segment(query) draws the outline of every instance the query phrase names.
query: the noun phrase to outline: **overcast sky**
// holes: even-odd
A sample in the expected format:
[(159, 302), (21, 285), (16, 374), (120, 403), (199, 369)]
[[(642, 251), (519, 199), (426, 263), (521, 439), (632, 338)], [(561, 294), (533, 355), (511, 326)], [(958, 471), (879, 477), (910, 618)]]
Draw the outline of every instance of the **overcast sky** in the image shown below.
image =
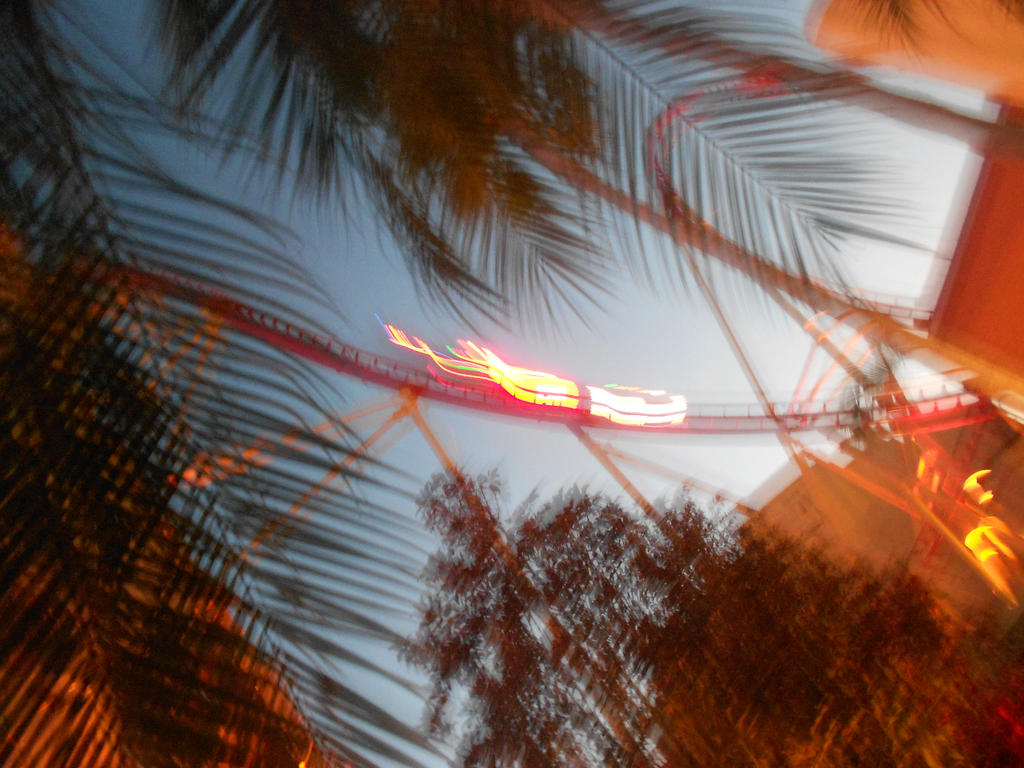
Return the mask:
[[(231, 170), (198, 156), (173, 158), (177, 169), (197, 186), (233, 195), (246, 204), (261, 203), (300, 235), (302, 261), (347, 317), (343, 322), (325, 315), (341, 340), (415, 363), (418, 357), (389, 346), (374, 314), (440, 347), (466, 336), (493, 348), (509, 362), (596, 384), (612, 382), (683, 393), (691, 403), (757, 401), (706, 305), (696, 294), (672, 290), (653, 291), (623, 274), (609, 281), (609, 294), (580, 321), (565, 313), (558, 324), (531, 323), (505, 330), (481, 320), (475, 333), (425, 302), (412, 282), (393, 243), (371, 220), (355, 221), (281, 198), (271, 191), (241, 186)], [(531, 422), (507, 420), (432, 405), (425, 407), (427, 417), (453, 458), (473, 473), (497, 467), (508, 480), (510, 509), (536, 487), (543, 499), (566, 485), (577, 484), (618, 493), (618, 487), (565, 429)], [(927, 136), (910, 135), (890, 148), (907, 169), (907, 193), (922, 213), (913, 233), (929, 241), (937, 254), (898, 257), (876, 246), (851, 249), (847, 255), (855, 278), (866, 288), (913, 297), (931, 292), (956, 235), (963, 208), (963, 190), (969, 188), (977, 164), (952, 145)], [(786, 455), (772, 436), (681, 436), (637, 435), (615, 439), (616, 444), (742, 499), (786, 465)], [(726, 307), (772, 399), (789, 399), (810, 348), (807, 335), (734, 279), (735, 298)], [(80, 20), (103, 31), (110, 49), (141, 68), (157, 54), (144, 5), (109, 2), (90, 3), (91, 15)], [(383, 456), (423, 480), (440, 468), (423, 441), (412, 432)], [(349, 400), (337, 404), (340, 413), (391, 394), (353, 381), (339, 385)], [(673, 492), (676, 483), (627, 468), (632, 479), (650, 498)], [(797, 0), (779, 6), (802, 11), (809, 3)]]
[[(295, 230), (301, 240), (298, 256), (346, 317), (344, 324), (325, 315), (343, 341), (415, 362), (417, 357), (388, 345), (374, 314), (439, 346), (468, 336), (498, 351), (507, 361), (589, 383), (615, 382), (682, 393), (692, 402), (757, 402), (703, 298), (674, 286), (656, 292), (625, 273), (609, 278), (609, 293), (580, 320), (565, 312), (557, 322), (531, 322), (505, 329), (480, 320), (475, 332), (431, 305), (414, 286), (395, 246), (370, 217), (344, 217), (260, 186), (240, 186), (235, 166), (220, 167), (197, 153), (189, 158), (176, 151), (172, 162), (193, 184), (261, 206)], [(955, 146), (930, 136), (907, 133), (902, 140), (886, 125), (886, 148), (894, 162), (902, 163), (903, 194), (920, 215), (907, 232), (930, 245), (939, 256), (893, 252), (876, 244), (849, 246), (843, 258), (858, 286), (929, 300), (956, 236), (963, 207), (963, 193), (977, 167)], [(473, 472), (498, 466), (509, 480), (513, 500), (540, 484), (543, 496), (571, 483), (616, 490), (604, 472), (565, 429), (462, 413), (449, 407), (429, 406), (427, 414), (452, 456)], [(748, 495), (785, 462), (785, 455), (771, 436), (632, 437), (621, 444), (739, 497)], [(726, 308), (772, 400), (789, 400), (809, 351), (808, 338), (743, 280), (712, 270), (712, 280), (725, 287)], [(112, 49), (144, 73), (160, 58), (144, 4), (88, 3), (92, 15), (79, 21), (102, 30)], [(421, 439), (411, 434), (388, 456), (425, 477), (437, 468)], [(800, 30), (808, 0), (779, 0), (780, 17)], [(343, 384), (352, 401), (338, 405), (343, 410), (389, 394), (357, 384)], [(654, 496), (671, 491), (672, 483), (631, 470), (630, 474), (645, 492)], [(942, 94), (977, 102), (977, 96), (942, 89)]]

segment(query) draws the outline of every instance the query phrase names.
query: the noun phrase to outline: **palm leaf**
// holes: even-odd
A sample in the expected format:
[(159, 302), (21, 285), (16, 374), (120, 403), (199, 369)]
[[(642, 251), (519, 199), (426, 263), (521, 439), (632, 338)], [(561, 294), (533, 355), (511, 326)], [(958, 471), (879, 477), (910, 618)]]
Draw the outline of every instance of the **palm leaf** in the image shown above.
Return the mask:
[[(366, 501), (351, 486), (395, 490), (403, 477), (369, 461), (369, 477), (341, 471), (348, 484), (318, 488), (328, 471), (337, 471), (351, 454), (350, 434), (328, 439), (311, 430), (341, 399), (331, 382), (276, 350), (226, 330), (220, 320), (189, 301), (136, 288), (121, 265), (139, 263), (224, 288), (297, 322), (295, 307), (325, 302), (285, 251), (294, 249), (295, 237), (265, 218), (184, 185), (155, 160), (153, 149), (186, 139), (211, 141), (204, 117), (187, 130), (143, 93), (66, 53), (76, 47), (44, 30), (64, 29), (48, 4), (8, 3), (0, 14), (4, 104), (2, 199), (5, 272), (2, 312), (4, 391), (3, 575), (4, 632), (2, 760), (77, 765), (283, 764), (299, 762), (315, 738), (314, 762), (373, 764), (383, 757), (414, 766), (431, 750), (424, 738), (339, 676), (354, 668), (417, 693), (411, 683), (375, 662), (368, 641), (381, 646), (396, 640), (391, 620), (411, 612), (418, 529), (388, 507)], [(241, 470), (201, 487), (182, 480), (210, 460)], [(291, 508), (318, 487), (301, 509), (316, 516), (299, 524)], [(254, 465), (244, 451), (255, 444), (270, 463)], [(259, 559), (243, 555), (261, 530)], [(136, 141), (142, 129), (152, 142), (144, 151)]]
[(165, 478), (184, 464), (189, 452), (172, 405), (154, 392), (155, 381), (123, 358), (120, 339), (95, 321), (96, 304), (70, 272), (45, 280), (21, 260), (11, 237), (5, 237), (3, 324), (3, 530), (0, 603), (4, 606), (2, 689), (4, 702), (0, 748), (10, 764), (97, 765), (199, 765), (249, 752), (252, 738), (263, 744), (258, 764), (275, 764), (300, 752), (307, 739), (305, 730), (285, 704), (274, 662), (252, 642), (264, 634), (233, 590), (233, 557), (194, 520), (203, 518), (202, 503), (176, 496)]
[[(602, 134), (605, 138), (605, 163), (600, 175), (641, 205), (676, 207), (740, 247), (776, 263), (795, 274), (815, 273), (842, 282), (840, 248), (853, 237), (917, 246), (899, 234), (912, 211), (890, 195), (895, 177), (871, 136), (876, 132), (856, 109), (804, 92), (797, 83), (782, 81), (762, 70), (762, 83), (748, 75), (742, 55), (731, 52), (782, 39), (785, 26), (687, 7), (645, 11), (643, 3), (619, 3), (602, 13), (575, 16), (586, 37), (587, 71), (598, 85), (602, 103)], [(631, 263), (642, 275), (675, 263), (674, 243), (659, 252), (634, 241), (626, 245)], [(716, 44), (717, 39), (731, 39), (732, 51)], [(666, 188), (679, 202), (665, 202)]]
[(595, 137), (585, 76), (573, 65), (571, 43), (558, 27), (558, 19), (535, 16), (536, 9), (510, 4), (446, 3), (442, 9), (413, 2), (359, 2), (319, 6), (287, 2), (209, 4), (169, 0), (163, 3), (164, 36), (175, 60), (175, 81), (186, 103), (199, 103), (214, 87), (229, 83), (236, 100), (220, 114), (232, 132), (257, 132), (267, 154), (278, 158), (289, 179), (324, 195), (345, 191), (369, 198), (402, 247), (411, 269), (428, 294), (456, 312), (466, 307), (495, 318), (517, 312), (509, 296), (543, 303), (552, 292), (583, 304), (605, 276), (608, 263), (592, 240), (594, 217), (579, 206), (578, 195), (542, 172), (508, 138), (509, 128), (525, 126), (549, 145), (576, 157), (594, 153)]
[[(639, 204), (660, 202), (661, 194), (648, 166), (649, 131), (660, 114), (679, 98), (733, 86), (747, 59), (797, 44), (801, 64), (816, 60), (813, 48), (764, 10), (743, 15), (645, 3), (576, 4), (550, 0), (478, 19), (459, 3), (448, 3), (438, 19), (411, 3), (364, 2), (315, 10), (282, 2), (260, 5), (166, 2), (163, 29), (177, 63), (177, 83), (194, 100), (225, 79), (231, 66), (241, 71), (232, 127), (259, 126), (268, 152), (295, 166), (313, 186), (335, 188), (339, 168), (359, 172), (428, 294), (458, 313), (467, 305), (491, 315), (509, 310), (503, 299), (551, 314), (597, 299), (608, 284), (607, 227), (620, 225), (621, 210), (600, 216), (575, 185), (550, 173), (523, 151), (524, 139), (588, 166), (603, 137), (602, 172)], [(700, 121), (677, 121), (665, 158), (673, 188), (686, 200), (688, 214), (713, 226), (736, 244), (799, 274), (815, 272), (841, 283), (839, 248), (853, 237), (908, 244), (899, 232), (909, 212), (886, 192), (893, 180), (876, 147), (865, 146), (865, 123), (858, 112), (835, 102), (818, 82), (813, 91), (787, 81), (784, 93), (703, 104)], [(626, 240), (627, 264), (641, 273), (676, 271), (674, 244), (657, 251), (646, 236)], [(481, 23), (487, 25), (486, 55), (476, 56)], [(544, 86), (540, 100), (526, 83), (524, 72)], [(521, 23), (530, 14), (537, 32)], [(594, 94), (596, 113), (584, 97)]]

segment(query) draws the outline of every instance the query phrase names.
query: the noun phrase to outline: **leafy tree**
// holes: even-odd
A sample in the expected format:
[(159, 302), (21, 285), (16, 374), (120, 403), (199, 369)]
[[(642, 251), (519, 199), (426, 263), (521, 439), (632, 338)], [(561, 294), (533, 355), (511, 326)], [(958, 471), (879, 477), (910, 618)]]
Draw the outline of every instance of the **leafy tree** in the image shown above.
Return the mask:
[[(288, 0), (261, 3), (161, 0), (164, 37), (175, 63), (174, 79), (189, 103), (204, 103), (202, 96), (228, 78), (233, 86), (228, 104), (205, 103), (229, 127), (244, 134), (255, 133), (293, 183), (325, 193), (368, 190), (381, 217), (401, 243), (407, 261), (428, 294), (458, 312), (467, 299), (485, 311), (500, 312), (506, 295), (528, 285), (519, 272), (519, 259), (555, 280), (561, 268), (591, 275), (592, 246), (579, 229), (571, 195), (541, 177), (511, 135), (524, 133), (566, 157), (591, 157), (598, 149), (590, 82), (575, 61), (561, 12), (542, 3), (410, 0), (366, 0), (322, 3)], [(513, 239), (521, 245), (506, 264), (505, 245)]]
[(454, 725), (447, 717), (460, 698), (451, 699), (459, 684), (472, 692), (470, 727), (459, 748), (466, 765), (572, 765), (614, 764), (643, 759), (640, 741), (624, 731), (620, 713), (607, 710), (605, 722), (593, 718), (593, 709), (601, 699), (614, 706), (582, 656), (566, 655), (568, 632), (560, 612), (548, 609), (548, 590), (510, 542), (504, 539), (491, 510), (501, 488), (492, 476), (475, 481), (437, 475), (429, 486), (422, 502), (428, 526), (440, 534), (445, 543), (445, 555), (430, 562), (428, 578), (437, 588), (429, 594), (419, 635), (407, 651), (409, 658), (426, 668), (434, 684), (429, 727), (436, 734), (446, 733)]
[[(609, 500), (578, 493), (558, 497), (529, 514), (507, 534), (508, 557), (493, 542), (500, 486), (492, 476), (473, 482), (436, 479), (425, 489), (420, 508), (446, 543), (425, 574), (433, 586), (408, 655), (431, 674), (433, 721), (464, 698), (469, 717), (460, 752), (466, 765), (638, 765), (999, 765), (1021, 752), (1011, 733), (1019, 707), (1019, 662), (981, 629), (970, 629), (945, 616), (922, 585), (903, 571), (879, 575), (830, 563), (795, 542), (741, 528), (736, 534), (710, 522), (693, 504), (682, 499), (653, 520), (627, 511)], [(617, 752), (611, 739), (625, 735), (646, 745), (641, 752)], [(561, 636), (540, 630), (550, 615), (565, 632)], [(529, 588), (513, 589), (517, 577), (529, 580)], [(628, 726), (620, 733), (609, 727), (613, 721)]]

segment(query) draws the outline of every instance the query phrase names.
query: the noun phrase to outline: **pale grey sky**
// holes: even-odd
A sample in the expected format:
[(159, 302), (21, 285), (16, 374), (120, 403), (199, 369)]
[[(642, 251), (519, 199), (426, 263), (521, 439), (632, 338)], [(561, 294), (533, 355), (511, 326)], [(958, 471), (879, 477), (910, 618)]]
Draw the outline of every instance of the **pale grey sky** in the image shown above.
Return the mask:
[[(414, 362), (416, 357), (388, 345), (374, 314), (439, 346), (466, 336), (493, 348), (510, 362), (591, 383), (616, 382), (683, 393), (691, 402), (755, 402), (754, 396), (705, 303), (693, 292), (651, 291), (622, 274), (610, 300), (587, 314), (587, 324), (566, 318), (555, 330), (539, 330), (536, 323), (508, 330), (481, 321), (476, 333), (429, 307), (420, 298), (392, 242), (368, 221), (360, 227), (347, 226), (340, 216), (277, 197), (273, 192), (240, 186), (233, 163), (223, 168), (198, 155), (175, 157), (176, 169), (194, 184), (237, 197), (243, 203), (261, 202), (299, 234), (301, 259), (347, 317), (345, 324), (324, 315), (343, 341)], [(566, 485), (576, 484), (620, 494), (618, 487), (570, 433), (555, 426), (496, 418), (430, 404), (424, 412), (454, 460), (473, 473), (497, 467), (508, 481), (510, 511), (535, 487), (543, 499)], [(637, 435), (614, 439), (617, 445), (742, 498), (786, 464), (786, 455), (773, 437)], [(958, 148), (933, 137), (908, 133), (888, 146), (908, 168), (905, 193), (923, 213), (913, 232), (929, 242), (942, 257), (948, 256), (963, 208), (962, 190), (977, 168)], [(772, 399), (785, 400), (790, 394), (809, 350), (809, 338), (749, 288), (725, 305)], [(867, 289), (914, 295), (926, 290), (935, 265), (934, 255), (900, 255), (896, 269), (892, 251), (867, 245), (848, 254), (855, 280)], [(104, 31), (109, 47), (136, 64), (152, 54), (152, 32), (141, 5), (110, 2), (86, 4), (91, 12), (78, 20)], [(382, 457), (425, 479), (440, 468), (422, 439), (412, 432)], [(337, 405), (342, 412), (391, 393), (353, 381), (338, 383), (348, 400)], [(650, 498), (671, 493), (676, 484), (629, 468), (626, 472)], [(780, 2), (780, 7), (798, 11), (809, 5), (806, 1)], [(411, 702), (396, 700), (395, 706), (409, 710)]]

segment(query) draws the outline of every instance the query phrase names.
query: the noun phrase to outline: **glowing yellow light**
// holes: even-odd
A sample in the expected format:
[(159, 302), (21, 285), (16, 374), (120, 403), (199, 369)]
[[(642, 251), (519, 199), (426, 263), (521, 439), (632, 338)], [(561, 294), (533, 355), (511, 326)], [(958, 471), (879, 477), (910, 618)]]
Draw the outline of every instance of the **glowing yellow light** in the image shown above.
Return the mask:
[(991, 473), (990, 469), (984, 469), (975, 472), (968, 477), (963, 484), (963, 489), (974, 501), (980, 505), (984, 505), (992, 501), (994, 495), (992, 491), (987, 491), (980, 485), (979, 480)]
[(1010, 540), (1019, 541), (1003, 520), (995, 516), (988, 516), (981, 519), (978, 526), (965, 536), (964, 543), (981, 563), (991, 585), (1008, 600), (1012, 606), (1020, 605), (1014, 590), (1010, 587), (1009, 578), (1010, 574), (1019, 572), (1018, 558), (1012, 548), (1006, 542)]
[(550, 373), (523, 368), (506, 363), (489, 349), (478, 346), (471, 342), (462, 342), (487, 363), (489, 376), (504, 389), (518, 399), (536, 404), (577, 409), (580, 403), (578, 386), (573, 381), (559, 377)]
[(975, 555), (978, 559), (984, 562), (996, 555), (1003, 555), (1012, 560), (1018, 559), (1003, 537), (1013, 535), (1004, 522), (996, 517), (990, 516), (981, 520), (981, 524), (966, 535), (964, 543)]
[(994, 547), (985, 545), (989, 542), (989, 538), (991, 530), (991, 526), (979, 526), (968, 533), (964, 540), (965, 545), (972, 551), (979, 560), (983, 562), (996, 555), (1000, 554), (999, 550)]
[[(555, 374), (516, 366), (508, 363), (490, 349), (462, 339), (458, 346), (449, 348), (450, 355), (436, 352), (418, 337), (411, 337), (392, 325), (383, 324), (391, 342), (431, 359), (440, 370), (453, 376), (474, 379), (489, 379), (500, 386), (513, 397), (533, 404), (581, 410), (618, 424), (640, 426), (661, 426), (681, 423), (686, 417), (687, 401), (682, 395), (671, 395), (663, 391), (616, 386), (600, 387), (584, 386)], [(581, 398), (581, 390), (586, 390), (586, 396)]]

